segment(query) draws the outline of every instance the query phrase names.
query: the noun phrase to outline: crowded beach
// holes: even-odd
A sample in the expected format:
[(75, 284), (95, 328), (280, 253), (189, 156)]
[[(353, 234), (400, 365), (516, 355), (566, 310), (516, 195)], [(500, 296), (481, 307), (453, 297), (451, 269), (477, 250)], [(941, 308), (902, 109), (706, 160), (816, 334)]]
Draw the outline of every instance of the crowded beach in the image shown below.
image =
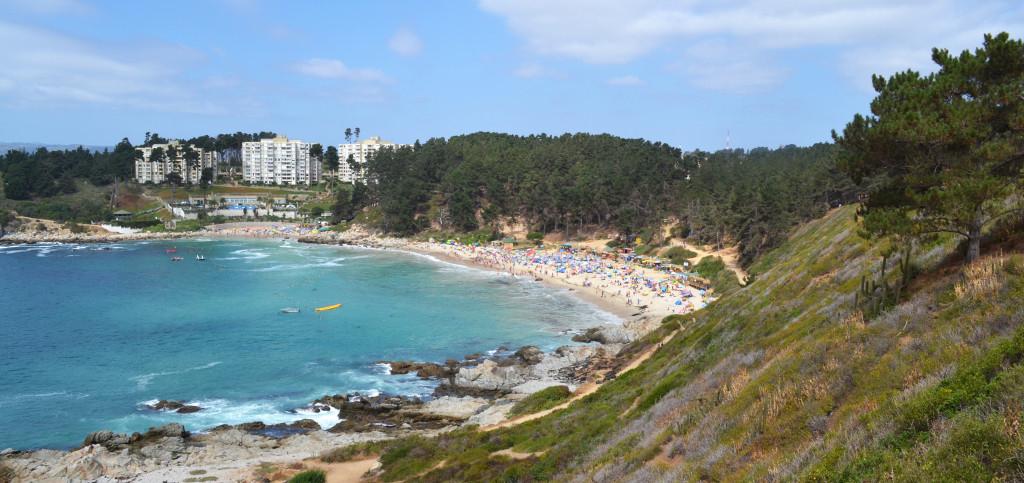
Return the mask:
[(467, 245), (454, 241), (413, 244), (412, 248), (437, 254), (505, 272), (514, 277), (529, 277), (538, 281), (552, 283), (590, 294), (589, 298), (605, 301), (605, 306), (624, 304), (631, 311), (654, 315), (684, 314), (702, 308), (714, 298), (704, 280), (677, 267), (649, 257), (644, 257), (621, 251), (603, 252), (563, 245), (555, 249), (535, 247), (514, 249), (509, 247)]

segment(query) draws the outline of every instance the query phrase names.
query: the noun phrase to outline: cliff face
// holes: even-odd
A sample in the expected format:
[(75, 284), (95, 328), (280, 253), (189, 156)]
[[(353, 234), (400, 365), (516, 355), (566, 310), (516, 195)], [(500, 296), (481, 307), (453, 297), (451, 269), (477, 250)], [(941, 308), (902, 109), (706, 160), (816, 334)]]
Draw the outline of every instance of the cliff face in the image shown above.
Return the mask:
[(894, 302), (875, 310), (864, 294), (865, 280), (896, 285), (901, 274), (890, 265), (883, 276), (881, 247), (858, 238), (853, 207), (846, 207), (797, 229), (786, 243), (753, 265), (756, 280), (691, 318), (670, 320), (683, 328), (640, 367), (604, 384), (600, 390), (553, 414), (514, 427), (488, 432), (463, 430), (433, 439), (392, 442), (381, 458), (384, 479), (416, 477), (429, 481), (507, 479), (514, 480), (649, 481), (777, 479), (876, 480), (891, 477), (906, 480), (1024, 478), (1020, 402), (1024, 392), (1024, 308), (1024, 255), (994, 254), (966, 270), (944, 259), (953, 251), (951, 242), (917, 247), (904, 269), (918, 274)]

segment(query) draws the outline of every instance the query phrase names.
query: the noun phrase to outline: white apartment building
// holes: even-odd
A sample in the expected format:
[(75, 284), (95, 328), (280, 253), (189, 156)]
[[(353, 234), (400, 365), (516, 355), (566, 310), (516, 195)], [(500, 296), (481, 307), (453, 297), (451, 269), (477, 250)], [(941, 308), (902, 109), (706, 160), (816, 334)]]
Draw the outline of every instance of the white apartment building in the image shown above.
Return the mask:
[[(369, 138), (355, 143), (343, 144), (338, 146), (340, 164), (337, 175), (339, 180), (345, 182), (354, 183), (356, 180), (365, 182), (366, 178), (365, 167), (365, 162), (383, 148), (397, 149), (401, 147), (407, 147), (412, 145), (404, 144), (398, 144), (383, 140), (378, 136), (373, 136)], [(358, 166), (354, 171), (350, 166), (347, 161), (350, 155)]]
[[(135, 162), (135, 180), (140, 183), (164, 183), (168, 174), (177, 173), (181, 176), (182, 182), (196, 184), (200, 183), (203, 170), (208, 168), (213, 170), (213, 178), (216, 178), (220, 156), (216, 151), (207, 151), (197, 147), (184, 144), (177, 140), (172, 140), (165, 144), (156, 144), (146, 147), (140, 147), (136, 149), (141, 153), (141, 158), (137, 158)], [(198, 161), (193, 165), (189, 167), (185, 157), (186, 146), (190, 146), (198, 155)], [(162, 159), (151, 159), (153, 152), (158, 147), (163, 153)], [(172, 146), (176, 152), (175, 158), (171, 158), (169, 150)]]
[(309, 154), (310, 144), (299, 140), (290, 140), (286, 137), (281, 136), (275, 138), (243, 143), (242, 150), (243, 180), (250, 183), (295, 185), (300, 184), (312, 185), (320, 181), (321, 166), (319, 161), (311, 158)]

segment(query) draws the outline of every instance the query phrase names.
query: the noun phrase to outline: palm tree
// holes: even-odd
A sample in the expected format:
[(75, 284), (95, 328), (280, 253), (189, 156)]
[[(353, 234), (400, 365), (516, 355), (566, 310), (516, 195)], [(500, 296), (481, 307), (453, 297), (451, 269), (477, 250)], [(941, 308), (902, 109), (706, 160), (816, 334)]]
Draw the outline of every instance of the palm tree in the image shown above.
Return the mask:
[(354, 130), (354, 135), (357, 142), (358, 142), (360, 135), (360, 129), (359, 127), (355, 127)]
[(352, 129), (350, 128), (346, 128), (344, 132), (345, 140), (346, 138), (346, 143), (350, 143), (352, 138)]

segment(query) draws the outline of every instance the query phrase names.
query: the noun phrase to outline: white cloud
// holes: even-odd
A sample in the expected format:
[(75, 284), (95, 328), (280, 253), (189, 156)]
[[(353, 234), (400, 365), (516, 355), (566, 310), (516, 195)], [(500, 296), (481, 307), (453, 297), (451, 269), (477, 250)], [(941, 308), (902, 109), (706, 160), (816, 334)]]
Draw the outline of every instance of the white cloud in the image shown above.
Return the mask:
[(295, 64), (294, 69), (298, 72), (309, 76), (330, 79), (339, 79), (355, 81), (388, 83), (392, 80), (379, 70), (366, 68), (356, 69), (348, 67), (340, 60), (332, 59), (312, 58)]
[(645, 84), (643, 80), (638, 77), (634, 75), (625, 75), (627, 76), (616, 77), (608, 79), (606, 82), (608, 85), (617, 86), (641, 86)]
[(684, 52), (684, 60), (673, 65), (673, 69), (680, 69), (692, 84), (705, 89), (744, 94), (765, 90), (782, 82), (787, 76), (787, 72), (778, 66), (762, 52), (749, 50), (740, 45), (716, 41), (695, 43)]
[(110, 47), (40, 29), (0, 21), (0, 59), (0, 87), (0, 102), (20, 106), (88, 104), (195, 113), (212, 113), (222, 111), (218, 106), (203, 101), (196, 96), (190, 83), (182, 78), (180, 69), (186, 68), (199, 57), (194, 51), (167, 45), (136, 46), (130, 51), (118, 51)]
[(389, 41), (389, 48), (396, 53), (403, 56), (413, 56), (417, 55), (422, 51), (423, 45), (422, 41), (413, 31), (406, 29), (401, 29), (393, 35)]
[(703, 78), (710, 84), (715, 79), (736, 79), (736, 74), (763, 72), (754, 84), (765, 85), (785, 79), (785, 71), (760, 60), (776, 51), (821, 47), (837, 48), (836, 69), (858, 79), (867, 79), (872, 72), (887, 73), (907, 67), (929, 68), (930, 47), (943, 45), (955, 50), (980, 45), (982, 32), (1024, 31), (1024, 13), (1019, 4), (1009, 0), (974, 2), (964, 0), (634, 0), (478, 0), (482, 9), (505, 18), (511, 30), (523, 38), (530, 49), (540, 54), (567, 57), (595, 64), (627, 63), (648, 55), (701, 42), (716, 41), (731, 44), (733, 50), (744, 53), (738, 60), (726, 59), (710, 62), (686, 52), (682, 57), (699, 84)]

